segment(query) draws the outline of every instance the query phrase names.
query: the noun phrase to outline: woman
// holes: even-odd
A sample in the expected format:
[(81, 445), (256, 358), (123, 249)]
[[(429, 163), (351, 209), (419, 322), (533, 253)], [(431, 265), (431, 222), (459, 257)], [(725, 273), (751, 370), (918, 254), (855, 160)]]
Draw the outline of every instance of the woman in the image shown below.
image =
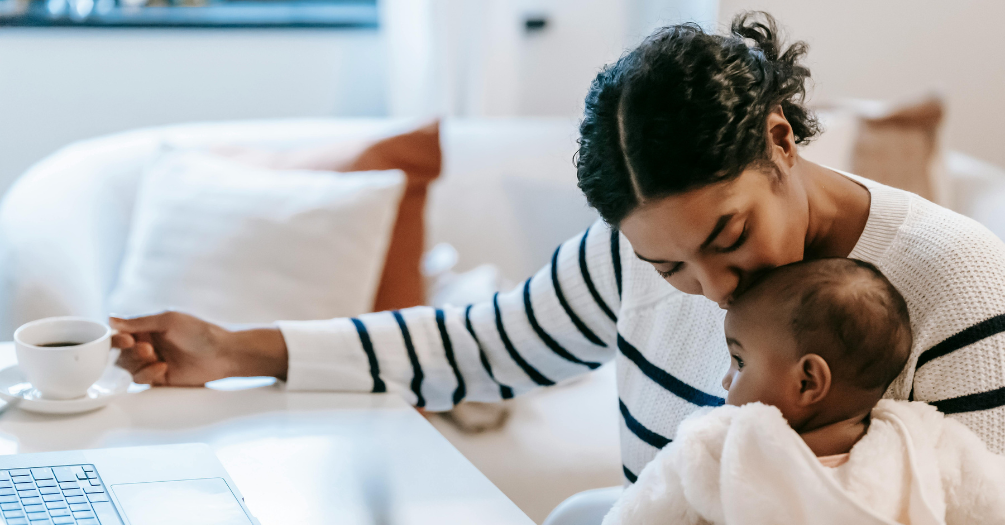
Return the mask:
[(807, 48), (800, 42), (783, 51), (772, 19), (766, 15), (743, 15), (734, 20), (729, 36), (710, 35), (693, 25), (665, 27), (597, 76), (587, 98), (577, 161), (579, 186), (604, 220), (558, 248), (548, 266), (515, 290), (482, 304), (440, 310), (424, 307), (323, 321), (280, 322), (276, 328), (232, 332), (176, 312), (129, 320), (112, 319), (123, 351), (121, 362), (139, 381), (162, 385), (195, 385), (233, 375), (273, 375), (287, 380), (289, 389), (396, 392), (427, 410), (444, 410), (463, 400), (496, 401), (587, 372), (614, 358), (618, 361), (624, 475), (629, 482), (674, 434), (679, 422), (696, 408), (723, 403), (720, 380), (730, 361), (723, 334), (724, 308), (761, 271), (805, 258), (854, 257), (877, 265), (906, 297), (915, 336), (912, 358), (887, 395), (928, 401), (972, 427), (997, 453), (1005, 448), (1005, 245), (979, 224), (910, 194), (825, 168), (800, 157), (797, 147), (817, 134), (818, 124), (802, 103), (809, 71), (799, 63)]

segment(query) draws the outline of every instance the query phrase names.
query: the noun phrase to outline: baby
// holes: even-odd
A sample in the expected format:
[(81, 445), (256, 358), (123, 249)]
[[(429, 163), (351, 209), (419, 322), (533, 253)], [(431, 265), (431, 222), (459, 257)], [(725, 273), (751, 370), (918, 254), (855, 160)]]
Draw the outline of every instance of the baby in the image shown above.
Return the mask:
[(733, 360), (722, 384), (728, 393), (726, 406), (701, 410), (681, 424), (674, 441), (661, 451), (624, 493), (604, 520), (604, 524), (896, 524), (1005, 523), (1005, 457), (992, 454), (972, 431), (923, 403), (881, 399), (909, 359), (912, 340), (907, 305), (894, 287), (872, 264), (844, 258), (806, 261), (771, 270), (733, 303), (725, 319), (726, 340)]

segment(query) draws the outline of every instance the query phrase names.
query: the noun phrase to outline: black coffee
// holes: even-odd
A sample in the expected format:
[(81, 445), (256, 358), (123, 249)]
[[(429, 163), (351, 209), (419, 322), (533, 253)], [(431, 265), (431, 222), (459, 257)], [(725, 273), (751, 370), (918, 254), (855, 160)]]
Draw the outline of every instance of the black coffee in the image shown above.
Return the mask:
[(84, 343), (74, 342), (53, 342), (55, 343), (40, 344), (35, 346), (44, 347), (63, 347), (76, 346)]

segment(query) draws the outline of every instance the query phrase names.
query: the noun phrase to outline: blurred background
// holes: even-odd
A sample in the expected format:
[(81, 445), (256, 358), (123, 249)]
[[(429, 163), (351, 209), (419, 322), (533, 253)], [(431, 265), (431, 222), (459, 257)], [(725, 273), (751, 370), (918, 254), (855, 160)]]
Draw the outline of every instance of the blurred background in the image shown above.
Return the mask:
[(1005, 3), (984, 0), (909, 0), (822, 2), (785, 0), (148, 0), (51, 0), (0, 0), (0, 147), (0, 191), (33, 162), (70, 141), (131, 128), (192, 121), (315, 116), (411, 116), (420, 115), (493, 116), (578, 115), (587, 86), (599, 68), (660, 25), (691, 19), (709, 27), (723, 27), (738, 10), (765, 9), (775, 15), (791, 36), (811, 43), (809, 59), (815, 81), (813, 100), (854, 98), (891, 100), (938, 91), (948, 107), (944, 136), (947, 146), (1004, 166), (1005, 148), (1000, 147), (1005, 126), (1005, 47), (1000, 45), (997, 23), (1005, 14)]

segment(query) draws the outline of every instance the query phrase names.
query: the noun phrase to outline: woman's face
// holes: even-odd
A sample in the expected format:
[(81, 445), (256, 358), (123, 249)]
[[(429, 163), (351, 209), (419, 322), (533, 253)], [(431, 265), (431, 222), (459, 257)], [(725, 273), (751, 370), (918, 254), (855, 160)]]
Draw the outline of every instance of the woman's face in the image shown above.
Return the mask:
[(734, 297), (760, 272), (803, 259), (809, 216), (806, 193), (799, 178), (792, 171), (793, 162), (786, 162), (775, 155), (776, 171), (769, 168), (749, 168), (734, 180), (645, 203), (622, 221), (620, 227), (640, 259), (649, 262), (668, 283), (688, 294), (704, 295), (726, 309)]

